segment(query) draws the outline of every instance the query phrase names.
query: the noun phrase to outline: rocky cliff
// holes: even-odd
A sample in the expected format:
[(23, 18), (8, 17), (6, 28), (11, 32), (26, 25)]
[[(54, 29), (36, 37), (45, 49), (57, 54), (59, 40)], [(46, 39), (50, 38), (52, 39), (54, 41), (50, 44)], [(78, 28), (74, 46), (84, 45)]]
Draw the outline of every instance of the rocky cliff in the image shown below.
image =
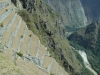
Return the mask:
[(84, 9), (80, 1), (81, 0), (45, 0), (45, 2), (51, 6), (53, 8), (60, 13), (61, 13), (64, 24), (64, 25), (72, 28), (76, 28), (87, 25), (87, 17), (86, 17)]
[(98, 20), (99, 18), (100, 12), (100, 8), (99, 7), (100, 1), (98, 0), (94, 1), (96, 0), (87, 0), (89, 1), (85, 0), (45, 0), (46, 3), (50, 5), (53, 9), (59, 12), (62, 16), (63, 21), (65, 26), (66, 26), (66, 30), (68, 31), (72, 31), (76, 29), (75, 28), (77, 29), (79, 27), (84, 27), (84, 26), (89, 24), (93, 22), (94, 21)]

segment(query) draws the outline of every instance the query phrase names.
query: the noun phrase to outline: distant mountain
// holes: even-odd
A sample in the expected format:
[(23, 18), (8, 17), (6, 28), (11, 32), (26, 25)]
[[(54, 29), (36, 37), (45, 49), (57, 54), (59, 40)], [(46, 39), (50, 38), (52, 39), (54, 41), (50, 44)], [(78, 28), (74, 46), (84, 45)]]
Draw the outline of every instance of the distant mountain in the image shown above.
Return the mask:
[(98, 20), (99, 18), (100, 12), (100, 8), (99, 7), (100, 1), (98, 0), (45, 0), (45, 2), (53, 8), (60, 13), (61, 13), (63, 21), (65, 26), (67, 26), (67, 31), (72, 31), (76, 29), (74, 28), (84, 27), (84, 26), (89, 24), (93, 22), (94, 21)]
[(100, 0), (80, 0), (83, 6), (87, 19), (89, 24), (93, 22), (98, 20), (100, 17)]
[(74, 27), (72, 26), (77, 27), (86, 25), (87, 20), (85, 14), (84, 9), (80, 1), (81, 0), (45, 0), (45, 2), (51, 6), (53, 8), (60, 13), (61, 13), (63, 21), (64, 21), (64, 25), (67, 26), (71, 26)]

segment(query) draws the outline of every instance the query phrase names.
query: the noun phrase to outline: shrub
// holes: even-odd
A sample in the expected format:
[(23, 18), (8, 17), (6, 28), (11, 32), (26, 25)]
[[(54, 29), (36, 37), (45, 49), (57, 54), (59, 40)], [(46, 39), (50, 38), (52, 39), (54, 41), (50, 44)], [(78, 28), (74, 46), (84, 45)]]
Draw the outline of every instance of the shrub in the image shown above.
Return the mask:
[(5, 10), (8, 11), (8, 9)]
[(21, 38), (23, 38), (23, 35), (21, 35)]
[(23, 57), (23, 54), (20, 52), (18, 52), (17, 55), (21, 57)]
[(55, 75), (51, 73), (50, 73), (50, 75)]
[(31, 35), (30, 33), (29, 37), (33, 36)]
[(0, 26), (3, 27), (4, 27), (2, 22), (1, 24), (0, 22)]

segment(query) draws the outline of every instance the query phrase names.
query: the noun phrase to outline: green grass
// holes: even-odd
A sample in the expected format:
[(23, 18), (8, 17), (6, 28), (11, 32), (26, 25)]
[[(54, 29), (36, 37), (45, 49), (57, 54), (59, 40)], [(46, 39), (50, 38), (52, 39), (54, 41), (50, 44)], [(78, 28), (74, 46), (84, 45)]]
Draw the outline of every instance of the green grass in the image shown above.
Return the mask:
[[(94, 55), (94, 53), (92, 52), (92, 50), (87, 50), (87, 49), (85, 49), (85, 48), (79, 45), (75, 42), (70, 41), (70, 45), (72, 45), (74, 48), (78, 50), (84, 50), (87, 54), (88, 59), (91, 65), (92, 65), (92, 67), (98, 74), (100, 74), (99, 68), (100, 69), (100, 57), (97, 56), (96, 55)], [(83, 75), (86, 75), (85, 73), (87, 72), (88, 74), (87, 75), (92, 75), (91, 72), (89, 72), (89, 70), (84, 67), (83, 67), (82, 71)], [(76, 51), (73, 52), (76, 54), (77, 59), (81, 62), (81, 64), (83, 64), (83, 66), (85, 65), (82, 63), (83, 61), (81, 57), (79, 54), (78, 55)], [(90, 73), (90, 74), (89, 74)]]
[(50, 75), (55, 75), (51, 73), (50, 73)]
[(0, 23), (0, 26), (3, 27), (4, 27), (3, 23)]
[(14, 64), (10, 58), (5, 55), (7, 54), (3, 53), (0, 53), (0, 75), (27, 75), (25, 73), (22, 69), (22, 68), (19, 67), (14, 65)]
[(19, 52), (16, 54), (21, 57), (23, 57), (23, 53)]
[(21, 35), (21, 38), (23, 38), (23, 35)]

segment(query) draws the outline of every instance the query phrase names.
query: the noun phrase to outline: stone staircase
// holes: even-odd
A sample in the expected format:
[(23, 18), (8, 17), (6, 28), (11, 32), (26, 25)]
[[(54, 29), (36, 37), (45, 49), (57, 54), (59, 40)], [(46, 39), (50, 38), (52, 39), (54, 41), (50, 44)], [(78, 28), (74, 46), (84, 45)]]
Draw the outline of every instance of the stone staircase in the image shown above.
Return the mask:
[[(57, 75), (69, 75), (56, 61), (54, 58), (50, 57), (50, 56), (49, 52), (48, 52), (46, 47), (41, 44), (39, 38), (35, 34), (34, 35), (32, 31), (28, 30), (26, 23), (22, 20), (22, 19), (16, 12), (16, 8), (10, 0), (0, 0), (0, 42), (5, 46), (1, 50), (9, 56), (11, 55), (11, 57), (14, 53), (15, 52), (19, 52), (23, 53), (23, 59), (25, 60), (23, 60), (20, 58), (18, 58), (17, 63), (17, 65), (23, 69), (26, 73), (28, 75), (48, 75), (52, 74)], [(37, 72), (38, 73), (33, 72), (33, 70)], [(30, 70), (30, 72), (29, 72), (26, 70)], [(15, 57), (17, 54), (15, 53)]]

